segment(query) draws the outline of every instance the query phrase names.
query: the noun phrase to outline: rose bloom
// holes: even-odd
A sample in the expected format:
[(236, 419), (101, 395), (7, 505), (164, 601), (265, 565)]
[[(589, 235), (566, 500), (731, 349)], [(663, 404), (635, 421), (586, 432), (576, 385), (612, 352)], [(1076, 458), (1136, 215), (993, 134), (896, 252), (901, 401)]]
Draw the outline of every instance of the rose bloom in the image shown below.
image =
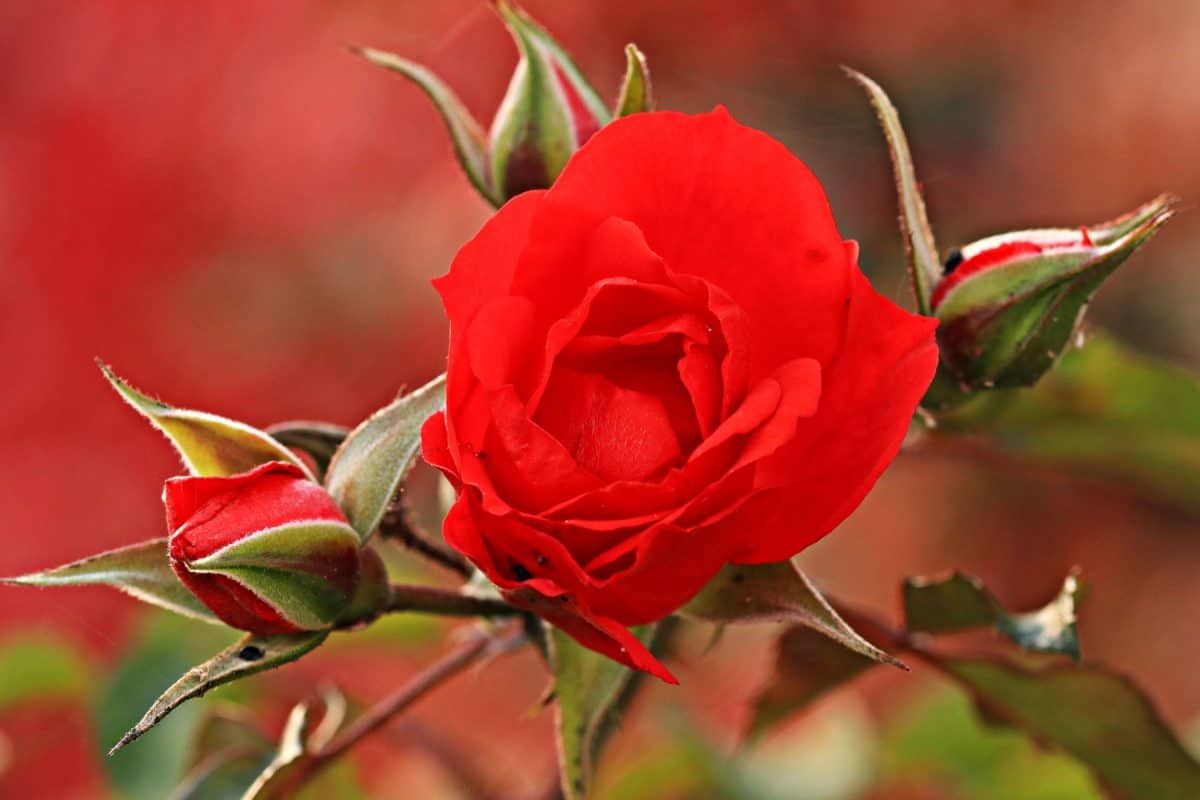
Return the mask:
[(781, 144), (717, 111), (697, 116), (665, 112), (632, 115), (603, 128), (574, 156), (551, 190), (524, 193), (505, 205), (456, 256), (448, 274), (436, 281), (450, 321), (447, 406), (423, 427), (423, 455), (449, 477), (459, 494), (443, 525), (447, 542), (473, 561), (513, 603), (537, 612), (586, 646), (673, 682), (670, 674), (627, 628), (661, 619), (687, 602), (726, 564), (784, 561), (830, 531), (856, 508), (897, 452), (937, 362), (933, 320), (910, 314), (874, 291), (857, 266), (857, 245), (840, 237), (820, 183)]

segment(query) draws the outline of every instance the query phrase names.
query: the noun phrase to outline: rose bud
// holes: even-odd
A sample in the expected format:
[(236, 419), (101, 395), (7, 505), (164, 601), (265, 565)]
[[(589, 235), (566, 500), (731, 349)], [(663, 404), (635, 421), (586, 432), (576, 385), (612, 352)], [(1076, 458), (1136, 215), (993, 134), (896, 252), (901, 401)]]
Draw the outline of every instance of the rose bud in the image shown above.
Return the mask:
[(397, 72), (412, 80), (431, 98), (447, 125), (457, 156), (469, 179), (487, 200), (497, 206), (526, 190), (550, 187), (572, 154), (615, 115), (620, 116), (652, 108), (648, 68), (644, 57), (633, 44), (627, 47), (628, 68), (621, 95), (612, 113), (560, 45), (541, 26), (509, 0), (497, 0), (493, 5), (515, 40), (520, 58), (487, 136), (454, 93), (428, 69), (402, 58), (366, 47), (357, 51), (371, 62)]
[(897, 453), (938, 362), (933, 319), (908, 313), (873, 289), (857, 265), (857, 246), (841, 238), (820, 182), (784, 146), (718, 111), (696, 116), (665, 112), (630, 115), (603, 128), (573, 157), (550, 190), (525, 193), (502, 207), (455, 257), (448, 274), (435, 282), (451, 322), (445, 410), (428, 419), (422, 430), (423, 453), (455, 486), (458, 496), (444, 523), (445, 540), (471, 560), (513, 603), (545, 617), (584, 646), (671, 681), (670, 674), (627, 628), (653, 622), (681, 608), (727, 563), (754, 564), (786, 560), (831, 531), (856, 508)]
[(355, 598), (360, 570), (360, 539), (330, 495), (295, 465), (271, 461), (249, 471), (227, 477), (180, 477), (167, 480), (164, 490), (171, 565), (181, 582), (221, 620), (236, 628), (265, 636), (323, 629), (334, 623)]
[(950, 254), (942, 278), (931, 295), (932, 312), (941, 322), (938, 332), (943, 367), (923, 405), (934, 409), (950, 407), (981, 389), (1031, 386), (1049, 369), (1071, 341), (1091, 297), (1101, 283), (1172, 216), (1172, 198), (1163, 196), (1116, 220), (1094, 226), (1071, 229), (1026, 230), (982, 239)]

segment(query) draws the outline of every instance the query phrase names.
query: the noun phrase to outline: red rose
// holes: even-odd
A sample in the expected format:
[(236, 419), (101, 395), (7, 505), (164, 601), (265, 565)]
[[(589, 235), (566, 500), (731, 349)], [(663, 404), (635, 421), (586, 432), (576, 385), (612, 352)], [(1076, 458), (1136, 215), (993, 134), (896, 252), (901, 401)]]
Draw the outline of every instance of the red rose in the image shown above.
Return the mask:
[(460, 493), (443, 526), (447, 542), (471, 559), (514, 602), (537, 611), (590, 648), (671, 681), (671, 676), (625, 628), (663, 618), (689, 600), (724, 564), (783, 561), (826, 534), (854, 510), (899, 449), (913, 412), (936, 368), (935, 321), (909, 314), (874, 291), (856, 266), (857, 246), (839, 235), (822, 188), (807, 168), (770, 137), (738, 124), (722, 109), (698, 117), (666, 112), (634, 115), (603, 128), (577, 153), (550, 191), (525, 193), (504, 206), (458, 254), (448, 274), (436, 282), (451, 324), (446, 411), (428, 420), (423, 431), (424, 456), (446, 474)]
[(164, 488), (171, 566), (183, 584), (217, 616), (231, 626), (265, 636), (328, 628), (353, 599), (359, 576), (359, 538), (331, 496), (293, 464), (272, 462), (231, 477), (181, 477), (168, 480)]

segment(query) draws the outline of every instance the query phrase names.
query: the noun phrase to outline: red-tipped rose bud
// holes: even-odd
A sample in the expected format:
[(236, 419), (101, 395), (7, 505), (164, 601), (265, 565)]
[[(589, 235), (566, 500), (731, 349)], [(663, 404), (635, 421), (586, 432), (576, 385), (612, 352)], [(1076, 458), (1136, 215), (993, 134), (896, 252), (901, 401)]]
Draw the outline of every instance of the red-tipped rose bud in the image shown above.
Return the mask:
[(1112, 222), (1083, 228), (1028, 230), (986, 238), (952, 252), (945, 265), (945, 274), (931, 292), (932, 313), (941, 321), (938, 332), (942, 367), (923, 404), (931, 409), (948, 408), (981, 389), (1031, 386), (1049, 369), (1070, 342), (1091, 297), (1101, 283), (1172, 216), (1172, 198), (1163, 196)]
[(328, 628), (336, 621), (355, 597), (360, 575), (360, 539), (330, 495), (294, 465), (272, 461), (245, 473), (224, 477), (181, 477), (168, 480), (164, 488), (171, 565), (179, 578), (216, 616), (230, 625), (262, 636)]
[(523, 191), (549, 188), (576, 149), (613, 118), (653, 108), (648, 68), (644, 55), (632, 44), (627, 47), (628, 68), (615, 110), (611, 112), (565, 51), (537, 22), (508, 0), (495, 0), (494, 7), (511, 33), (518, 48), (519, 61), (487, 135), (455, 95), (441, 80), (420, 65), (381, 51), (365, 48), (359, 51), (369, 61), (399, 73), (416, 83), (433, 101), (446, 124), (460, 162), (469, 179), (488, 201), (498, 206)]

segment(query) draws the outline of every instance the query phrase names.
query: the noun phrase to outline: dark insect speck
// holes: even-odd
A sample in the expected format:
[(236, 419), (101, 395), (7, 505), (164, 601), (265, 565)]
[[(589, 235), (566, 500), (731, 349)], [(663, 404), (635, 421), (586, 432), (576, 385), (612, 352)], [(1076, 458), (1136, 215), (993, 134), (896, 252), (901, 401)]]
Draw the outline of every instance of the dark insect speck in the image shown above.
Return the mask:
[(238, 658), (244, 661), (252, 662), (262, 659), (266, 653), (259, 647), (252, 645), (247, 645), (238, 652)]
[(962, 252), (957, 248), (950, 251), (943, 268), (943, 275), (950, 275), (964, 260)]
[(517, 581), (525, 581), (531, 578), (532, 576), (528, 569), (521, 564), (513, 562), (512, 567), (512, 571)]

